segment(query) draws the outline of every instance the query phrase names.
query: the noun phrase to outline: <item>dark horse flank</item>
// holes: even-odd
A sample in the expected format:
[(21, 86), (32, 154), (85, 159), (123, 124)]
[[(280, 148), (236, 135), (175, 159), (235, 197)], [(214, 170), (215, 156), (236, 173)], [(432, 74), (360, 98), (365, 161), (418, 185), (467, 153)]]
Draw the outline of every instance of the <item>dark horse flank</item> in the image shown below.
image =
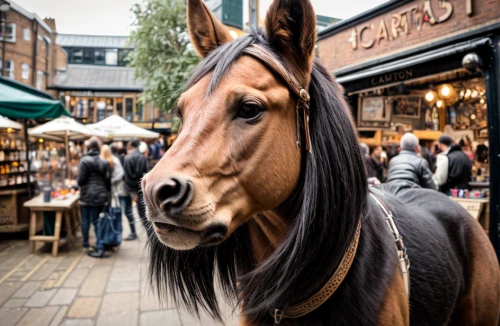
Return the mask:
[[(221, 318), (215, 290), (217, 280), (226, 299), (237, 299), (241, 307), (241, 325), (272, 325), (274, 309), (284, 310), (311, 297), (321, 289), (335, 273), (355, 236), (357, 227), (361, 222), (361, 234), (353, 263), (336, 291), (317, 308), (298, 318), (284, 318), (279, 325), (476, 325), (497, 325), (500, 311), (500, 279), (498, 263), (492, 247), (480, 226), (462, 207), (436, 192), (424, 189), (368, 189), (364, 168), (349, 110), (338, 85), (314, 56), (315, 32), (315, 15), (308, 0), (275, 0), (268, 12), (265, 32), (257, 31), (234, 40), (200, 0), (188, 0), (188, 19), (191, 39), (197, 51), (204, 59), (193, 73), (178, 103), (182, 126), (175, 144), (142, 182), (147, 217), (144, 221), (147, 230), (150, 259), (149, 269), (153, 287), (161, 297), (169, 294), (179, 304), (184, 304), (193, 314), (205, 309), (215, 320)], [(256, 45), (270, 53), (310, 94), (309, 122), (296, 112), (297, 98), (283, 79), (264, 62), (246, 54), (247, 49)], [(404, 239), (410, 259), (410, 298), (406, 295), (393, 236), (385, 220), (386, 215), (370, 195), (370, 191), (379, 196), (392, 212), (397, 226)], [(300, 148), (295, 145), (298, 120)], [(312, 151), (305, 150), (310, 137)]]

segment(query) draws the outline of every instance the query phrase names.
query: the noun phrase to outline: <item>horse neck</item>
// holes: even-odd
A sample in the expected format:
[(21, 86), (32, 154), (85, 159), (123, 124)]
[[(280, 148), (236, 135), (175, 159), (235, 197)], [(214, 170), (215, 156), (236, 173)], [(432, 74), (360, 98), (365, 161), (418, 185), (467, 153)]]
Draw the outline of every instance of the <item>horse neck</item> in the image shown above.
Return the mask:
[(286, 235), (287, 218), (277, 211), (271, 210), (255, 215), (248, 223), (248, 230), (254, 261), (258, 264), (265, 260), (275, 251)]

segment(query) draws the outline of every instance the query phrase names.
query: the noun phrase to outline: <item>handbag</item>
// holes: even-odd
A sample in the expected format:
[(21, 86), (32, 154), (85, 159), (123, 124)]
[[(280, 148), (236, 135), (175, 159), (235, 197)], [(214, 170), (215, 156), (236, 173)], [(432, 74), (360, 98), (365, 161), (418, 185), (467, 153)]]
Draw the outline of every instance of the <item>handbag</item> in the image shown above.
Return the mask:
[(109, 204), (107, 210), (102, 213), (99, 219), (99, 229), (101, 236), (102, 242), (105, 247), (115, 247), (120, 246), (122, 239), (122, 211), (120, 207), (112, 207), (110, 197)]

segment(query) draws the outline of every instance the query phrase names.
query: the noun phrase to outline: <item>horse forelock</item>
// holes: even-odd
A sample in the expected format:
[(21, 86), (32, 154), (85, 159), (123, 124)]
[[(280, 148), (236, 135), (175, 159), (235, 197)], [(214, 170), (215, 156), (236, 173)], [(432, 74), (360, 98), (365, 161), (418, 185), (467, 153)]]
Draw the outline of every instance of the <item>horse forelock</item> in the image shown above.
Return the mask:
[[(225, 241), (216, 247), (199, 247), (189, 251), (177, 251), (164, 246), (156, 237), (152, 230), (148, 228), (149, 270), (153, 287), (159, 295), (166, 297), (167, 291), (176, 303), (185, 305), (191, 312), (197, 313), (204, 308), (215, 320), (221, 317), (215, 290), (215, 279), (219, 280), (225, 298), (230, 300), (237, 298), (241, 300), (247, 318), (259, 324), (268, 319), (273, 310), (297, 303), (320, 288), (335, 271), (355, 232), (358, 222), (364, 213), (367, 188), (364, 168), (349, 110), (337, 84), (333, 82), (328, 71), (316, 60), (312, 70), (309, 91), (311, 99), (310, 129), (313, 153), (303, 151), (303, 161), (301, 165), (301, 177), (295, 192), (285, 204), (292, 217), (288, 234), (275, 252), (258, 266), (254, 261), (247, 225), (241, 226)], [(207, 95), (211, 94), (246, 47), (251, 44), (267, 45), (262, 31), (257, 31), (221, 46), (208, 55), (194, 71), (186, 86), (187, 90), (209, 73), (213, 73)]]

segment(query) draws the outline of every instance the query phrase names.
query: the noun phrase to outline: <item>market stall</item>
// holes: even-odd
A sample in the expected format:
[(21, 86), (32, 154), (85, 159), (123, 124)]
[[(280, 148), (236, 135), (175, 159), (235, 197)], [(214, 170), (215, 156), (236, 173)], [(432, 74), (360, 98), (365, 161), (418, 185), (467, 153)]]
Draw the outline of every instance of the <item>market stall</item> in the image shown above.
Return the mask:
[(108, 139), (108, 134), (104, 132), (96, 130), (92, 130), (81, 124), (69, 117), (60, 117), (62, 118), (55, 119), (44, 124), (31, 129), (27, 132), (31, 136), (43, 139), (46, 138), (53, 140), (58, 140), (64, 143), (64, 165), (66, 169), (66, 177), (71, 179), (71, 173), (70, 173), (72, 161), (70, 155), (70, 151), (69, 140), (80, 140), (95, 136), (105, 139)]
[(390, 1), (357, 16), (335, 24), (318, 33), (318, 56), (341, 85), (350, 104), (357, 124), (360, 140), (372, 146), (384, 145), (388, 148), (397, 150), (400, 138), (406, 132), (412, 132), (420, 138), (420, 143), (431, 163), (437, 153), (436, 140), (443, 134), (450, 136), (473, 163), (472, 175), (466, 189), (453, 189), (448, 194), (452, 200), (457, 201), (474, 216), (489, 234), (500, 258), (500, 235), (497, 230), (500, 220), (500, 123), (499, 119), (500, 97), (498, 92), (500, 52), (500, 23), (494, 9), (482, 12), (476, 8), (487, 8), (490, 1), (478, 0), (472, 5), (465, 6), (449, 1), (442, 7), (428, 1)]
[[(59, 101), (55, 100), (48, 94), (36, 89), (0, 76), (0, 115), (12, 119), (17, 119), (23, 122), (22, 131), (12, 126), (0, 134), (0, 160), (0, 186), (0, 232), (16, 232), (29, 230), (29, 215), (27, 210), (21, 205), (30, 198), (33, 182), (35, 182), (34, 173), (31, 168), (31, 161), (36, 155), (37, 143), (30, 143), (27, 132), (28, 120), (33, 119), (50, 119), (69, 114)], [(20, 123), (15, 123), (15, 127), (21, 127)]]

